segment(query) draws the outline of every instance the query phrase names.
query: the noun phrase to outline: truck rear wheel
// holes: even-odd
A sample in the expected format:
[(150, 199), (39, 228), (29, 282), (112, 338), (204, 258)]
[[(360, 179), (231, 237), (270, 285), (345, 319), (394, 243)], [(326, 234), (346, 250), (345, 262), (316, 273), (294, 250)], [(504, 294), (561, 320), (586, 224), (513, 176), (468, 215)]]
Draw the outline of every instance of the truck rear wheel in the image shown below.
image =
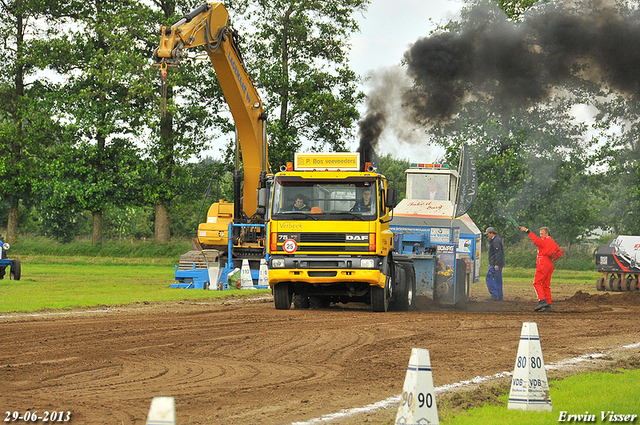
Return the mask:
[(308, 309), (310, 306), (309, 297), (302, 295), (298, 294), (294, 294), (293, 297), (293, 304), (295, 309)]
[(21, 276), (21, 265), (19, 260), (18, 259), (14, 259), (11, 264), (10, 271), (10, 279), (13, 280), (20, 280)]
[[(398, 289), (396, 292), (396, 297), (394, 302), (395, 310), (402, 311), (414, 311), (415, 305), (416, 281), (414, 268), (412, 264), (402, 264), (403, 273), (397, 273), (398, 277), (402, 276), (398, 285)], [(398, 271), (397, 267), (395, 271)]]
[(330, 303), (330, 301), (324, 298), (316, 296), (309, 296), (308, 300), (310, 308), (313, 309), (321, 309), (329, 307)]
[(289, 310), (291, 306), (292, 300), (292, 294), (289, 290), (289, 285), (285, 282), (276, 284), (273, 288), (274, 301), (276, 309), (283, 310)]

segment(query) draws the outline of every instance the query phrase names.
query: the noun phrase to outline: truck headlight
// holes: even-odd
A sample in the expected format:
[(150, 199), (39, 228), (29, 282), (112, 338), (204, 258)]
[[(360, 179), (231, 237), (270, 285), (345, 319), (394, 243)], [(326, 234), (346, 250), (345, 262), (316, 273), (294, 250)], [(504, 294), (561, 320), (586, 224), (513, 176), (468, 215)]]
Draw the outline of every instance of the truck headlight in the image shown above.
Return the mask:
[(361, 259), (361, 263), (360, 263), (362, 268), (374, 268), (375, 266), (375, 260), (373, 259)]
[(284, 259), (272, 259), (271, 262), (271, 266), (274, 268), (283, 268), (285, 267), (285, 263)]
[(8, 243), (3, 243), (3, 249), (6, 250), (10, 249), (10, 244)]

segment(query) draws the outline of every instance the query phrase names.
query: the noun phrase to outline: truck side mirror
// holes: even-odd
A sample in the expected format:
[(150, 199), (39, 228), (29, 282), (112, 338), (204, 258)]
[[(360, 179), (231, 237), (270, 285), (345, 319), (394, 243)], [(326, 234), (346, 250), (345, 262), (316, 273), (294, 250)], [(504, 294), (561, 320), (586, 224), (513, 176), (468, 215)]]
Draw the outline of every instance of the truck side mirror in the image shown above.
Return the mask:
[(388, 188), (387, 191), (387, 196), (385, 200), (385, 205), (387, 208), (394, 209), (397, 204), (397, 192), (395, 188)]
[(268, 188), (259, 188), (258, 191), (257, 205), (257, 209), (256, 213), (261, 216), (263, 216), (266, 214), (266, 210), (268, 205)]

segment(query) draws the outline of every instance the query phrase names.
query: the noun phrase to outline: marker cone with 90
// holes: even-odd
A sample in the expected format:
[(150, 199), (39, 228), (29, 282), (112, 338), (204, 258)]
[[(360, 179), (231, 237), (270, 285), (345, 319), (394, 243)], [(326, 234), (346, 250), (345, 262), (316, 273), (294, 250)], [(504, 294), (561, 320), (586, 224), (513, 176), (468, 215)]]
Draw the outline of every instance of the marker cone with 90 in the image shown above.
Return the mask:
[(422, 424), (439, 424), (439, 421), (435, 396), (429, 350), (417, 348), (413, 347), (404, 383), (402, 396), (398, 410), (395, 423), (397, 425)]

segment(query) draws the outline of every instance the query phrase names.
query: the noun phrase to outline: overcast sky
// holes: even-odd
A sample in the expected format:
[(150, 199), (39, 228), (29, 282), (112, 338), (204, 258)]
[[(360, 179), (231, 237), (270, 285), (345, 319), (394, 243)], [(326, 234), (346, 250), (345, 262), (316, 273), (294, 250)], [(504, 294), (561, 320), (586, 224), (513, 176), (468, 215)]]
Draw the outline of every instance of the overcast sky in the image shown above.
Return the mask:
[[(360, 26), (360, 32), (353, 34), (350, 41), (352, 46), (350, 61), (351, 69), (363, 77), (392, 66), (398, 66), (405, 52), (418, 38), (427, 36), (439, 24), (446, 23), (449, 19), (456, 19), (464, 2), (452, 0), (371, 0), (368, 10), (363, 14), (355, 16)], [(429, 145), (427, 141), (409, 145), (396, 142), (397, 138), (389, 131), (385, 131), (382, 136), (378, 155), (390, 153), (396, 158), (409, 159), (416, 162), (434, 162), (442, 156), (444, 151)], [(230, 137), (226, 137), (213, 142), (212, 149), (203, 152), (203, 156), (211, 156), (215, 158), (222, 158), (222, 151)], [(347, 146), (352, 152), (358, 148), (358, 140)], [(310, 150), (311, 142), (304, 144), (301, 150)], [(361, 89), (366, 95), (369, 89), (365, 83)], [(366, 112), (364, 104), (360, 109), (363, 118)], [(413, 134), (422, 133), (419, 129), (415, 129)]]
[(370, 70), (385, 66), (395, 65), (399, 63), (408, 47), (421, 37), (428, 36), (430, 32), (436, 25), (457, 17), (463, 3), (459, 1), (447, 0), (372, 0), (367, 12), (357, 18), (362, 32), (352, 35), (352, 49), (351, 64), (354, 71), (362, 75)]
[[(463, 5), (462, 1), (446, 0), (372, 0), (367, 12), (358, 18), (361, 31), (352, 36), (351, 68), (360, 75), (366, 76), (389, 67), (398, 65), (402, 59), (405, 52), (419, 37), (427, 37), (436, 26), (457, 18)], [(418, 162), (434, 162), (442, 156), (444, 150), (430, 146), (425, 137), (422, 142), (409, 145), (396, 142), (397, 138), (387, 130), (382, 136), (378, 154), (391, 153), (394, 157), (408, 159)], [(365, 84), (362, 88), (366, 95), (370, 88)], [(357, 147), (357, 142), (350, 148), (354, 151)], [(364, 106), (360, 114), (366, 113)], [(418, 129), (414, 129), (418, 133), (422, 132)]]

